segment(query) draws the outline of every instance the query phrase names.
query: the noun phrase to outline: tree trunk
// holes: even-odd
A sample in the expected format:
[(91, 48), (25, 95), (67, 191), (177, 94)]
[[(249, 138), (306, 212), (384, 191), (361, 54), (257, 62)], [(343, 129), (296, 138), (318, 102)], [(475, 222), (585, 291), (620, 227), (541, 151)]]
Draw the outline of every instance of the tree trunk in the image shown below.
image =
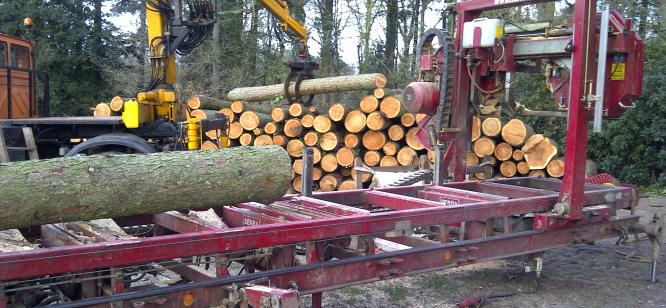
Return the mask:
[(403, 139), (405, 135), (405, 131), (403, 126), (397, 124), (390, 126), (387, 132), (388, 134), (389, 139), (393, 141), (399, 141)]
[(383, 98), (379, 106), (380, 110), (387, 118), (392, 119), (397, 118), (401, 116), (406, 112), (402, 105), (400, 100), (393, 96)]
[(371, 167), (378, 166), (381, 160), (382, 156), (379, 151), (368, 151), (364, 154), (363, 158), (363, 162), (368, 166)]
[(377, 150), (375, 151), (381, 150), (386, 142), (386, 136), (383, 132), (379, 131), (369, 131), (364, 134), (362, 139), (362, 143), (365, 148), (369, 150)]
[(482, 122), (481, 126), (481, 130), (483, 134), (489, 137), (494, 137), (499, 136), (501, 132), (503, 127), (501, 120), (499, 118), (491, 117), (492, 118), (487, 118)]
[[(300, 93), (303, 95), (312, 95), (351, 91), (373, 90), (376, 88), (383, 88), (386, 83), (386, 79), (384, 75), (380, 74), (364, 74), (362, 75), (353, 75), (304, 80), (300, 86)], [(285, 96), (283, 84), (258, 87), (238, 88), (231, 90), (228, 94), (229, 99), (249, 102), (262, 101), (269, 101), (280, 96)], [(290, 89), (290, 93), (294, 93), (293, 85)]]
[(362, 112), (357, 110), (352, 110), (354, 111), (349, 112), (345, 119), (344, 125), (346, 130), (351, 133), (359, 133), (363, 131), (366, 127), (367, 119), (366, 115)]
[(495, 146), (494, 154), (497, 159), (501, 161), (506, 161), (512, 158), (513, 152), (513, 147), (507, 143), (503, 142), (498, 144), (497, 144), (496, 148)]
[(564, 159), (562, 158), (557, 158), (559, 159), (554, 159), (549, 162), (547, 166), (546, 171), (550, 177), (561, 178), (564, 174)]
[(317, 132), (322, 133), (326, 133), (330, 131), (332, 127), (332, 123), (330, 118), (328, 116), (324, 115), (319, 115), (314, 118), (313, 127)]
[(291, 163), (284, 150), (278, 147), (247, 148), (248, 147), (226, 149), (221, 151), (173, 152), (137, 155), (90, 156), (10, 163), (0, 167), (0, 193), (3, 197), (0, 203), (0, 230), (55, 223), (118, 217), (132, 215), (157, 213), (174, 210), (203, 209), (252, 201), (265, 202), (277, 199), (287, 191), (291, 174)]
[(343, 148), (338, 149), (336, 153), (336, 159), (338, 162), (339, 166), (344, 167), (350, 167), (354, 164), (354, 160), (358, 155), (358, 150), (345, 147), (341, 147)]
[(252, 131), (257, 128), (264, 126), (271, 121), (271, 117), (268, 115), (259, 113), (252, 111), (247, 111), (242, 113), (240, 117), (239, 121), (241, 125), (245, 130)]
[(320, 148), (324, 151), (331, 151), (337, 148), (340, 143), (340, 138), (336, 133), (332, 132), (329, 132), (322, 135), (321, 135), (319, 144)]
[(557, 148), (549, 138), (545, 138), (542, 134), (537, 134), (530, 137), (525, 144), (522, 149), (525, 159), (531, 170), (543, 169), (547, 167), (552, 158), (556, 156), (558, 152)]
[(517, 147), (523, 145), (528, 138), (533, 135), (533, 130), (527, 125), (522, 121), (518, 119), (512, 119), (504, 125), (501, 131), (501, 135), (502, 139), (511, 145)]
[(363, 112), (367, 114), (371, 113), (375, 111), (379, 108), (379, 101), (376, 97), (372, 96), (364, 96), (359, 103), (360, 110)]
[(329, 116), (332, 121), (339, 122), (344, 120), (346, 115), (348, 111), (347, 107), (344, 105), (339, 103), (331, 106), (328, 111)]
[(515, 163), (512, 161), (505, 161), (500, 164), (499, 169), (501, 175), (505, 177), (510, 178), (515, 176), (517, 171), (517, 167)]
[(302, 122), (297, 119), (289, 119), (285, 124), (283, 129), (286, 136), (292, 138), (300, 137), (302, 135), (303, 131), (303, 127), (301, 123)]
[(473, 152), (479, 157), (491, 156), (494, 154), (495, 148), (495, 142), (491, 139), (487, 137), (482, 137), (478, 139), (473, 143), (472, 148)]
[(416, 127), (412, 127), (414, 128), (409, 129), (406, 134), (405, 137), (405, 141), (408, 146), (417, 151), (423, 150), (425, 148), (424, 146), (418, 138), (417, 134), (420, 128)]

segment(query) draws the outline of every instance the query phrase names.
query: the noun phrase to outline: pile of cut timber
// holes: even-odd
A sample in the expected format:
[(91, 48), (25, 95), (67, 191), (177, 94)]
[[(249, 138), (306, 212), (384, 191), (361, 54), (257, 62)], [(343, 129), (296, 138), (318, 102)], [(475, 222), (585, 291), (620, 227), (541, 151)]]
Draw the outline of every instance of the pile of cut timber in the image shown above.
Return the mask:
[[(557, 145), (550, 139), (540, 134), (535, 134), (531, 127), (519, 119), (512, 119), (505, 122), (498, 118), (490, 117), (482, 120), (475, 117), (472, 126), (472, 150), (467, 156), (467, 165), (477, 165), (485, 160), (495, 166), (493, 177), (506, 177), (525, 176), (552, 177), (559, 178), (563, 176), (564, 170), (564, 159), (557, 158), (558, 150)], [(473, 175), (478, 179), (484, 179), (483, 172)]]

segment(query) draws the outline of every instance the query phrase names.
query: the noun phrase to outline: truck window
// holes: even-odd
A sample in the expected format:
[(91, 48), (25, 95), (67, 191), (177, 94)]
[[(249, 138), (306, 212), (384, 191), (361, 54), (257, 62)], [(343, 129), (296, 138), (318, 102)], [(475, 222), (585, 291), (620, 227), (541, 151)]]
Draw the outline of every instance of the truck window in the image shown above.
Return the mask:
[(6, 66), (7, 64), (7, 43), (5, 42), (0, 41), (0, 66)]
[(30, 60), (29, 54), (29, 50), (27, 47), (11, 44), (11, 66), (21, 68), (29, 68)]

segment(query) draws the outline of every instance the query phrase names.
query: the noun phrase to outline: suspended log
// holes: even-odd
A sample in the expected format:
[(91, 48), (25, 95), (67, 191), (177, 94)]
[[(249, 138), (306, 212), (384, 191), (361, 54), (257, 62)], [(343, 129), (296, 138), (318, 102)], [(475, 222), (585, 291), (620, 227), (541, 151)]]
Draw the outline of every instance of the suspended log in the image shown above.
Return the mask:
[(385, 156), (381, 159), (380, 163), (380, 167), (392, 167), (400, 165), (395, 157), (396, 156)]
[(410, 147), (407, 146), (400, 149), (396, 157), (399, 164), (403, 166), (408, 166), (413, 165), (414, 161), (418, 159), (418, 155), (415, 150)]
[(344, 146), (347, 147), (351, 148), (355, 148), (360, 144), (360, 140), (358, 136), (359, 135), (352, 134), (346, 134), (344, 138)]
[(294, 103), (289, 106), (289, 114), (293, 117), (300, 117), (305, 113), (304, 110), (303, 106), (299, 103)]
[(329, 132), (322, 135), (321, 135), (319, 143), (320, 148), (324, 151), (332, 151), (336, 148), (337, 148), (340, 143), (340, 139), (338, 135), (332, 132)]
[(314, 118), (313, 128), (318, 132), (321, 133), (326, 133), (330, 131), (332, 127), (332, 123), (330, 118), (328, 116), (324, 115), (319, 115)]
[(109, 106), (112, 112), (119, 112), (123, 109), (124, 101), (122, 98), (123, 97), (116, 96), (110, 101)]
[(406, 113), (402, 115), (400, 119), (400, 123), (403, 124), (401, 125), (407, 128), (412, 126), (416, 123), (416, 119), (414, 114), (410, 113)]
[(413, 127), (408, 130), (405, 136), (405, 141), (408, 146), (417, 151), (423, 150), (425, 148), (424, 146), (419, 139), (417, 135), (419, 131), (419, 127)]
[(388, 134), (389, 139), (393, 141), (399, 141), (403, 139), (405, 135), (405, 130), (403, 126), (396, 124), (391, 126), (390, 126), (387, 132)]
[(303, 133), (303, 127), (300, 120), (298, 119), (290, 119), (286, 121), (286, 122), (283, 129), (284, 133), (287, 137), (294, 138), (300, 137)]
[(319, 135), (315, 132), (307, 132), (303, 137), (303, 141), (306, 146), (312, 147), (318, 144), (319, 142)]
[(340, 103), (332, 105), (329, 109), (328, 114), (331, 120), (337, 122), (343, 121), (348, 111), (346, 106)]
[(495, 117), (489, 117), (491, 118), (487, 118), (482, 122), (481, 126), (481, 130), (484, 135), (490, 137), (494, 137), (499, 136), (501, 132), (503, 127), (502, 123), (500, 119)]
[(343, 180), (340, 184), (338, 188), (338, 191), (342, 191), (355, 190), (356, 188), (356, 184), (354, 180), (352, 179), (345, 179), (347, 180)]
[(335, 155), (330, 153), (325, 155), (321, 157), (320, 165), (321, 167), (324, 172), (335, 172), (338, 168), (339, 165)]
[(513, 147), (507, 143), (503, 142), (497, 144), (494, 151), (494, 154), (497, 159), (501, 161), (506, 161), (512, 158), (513, 154)]
[(229, 108), (235, 113), (238, 114), (242, 114), (244, 110), (244, 104), (242, 101), (238, 101), (238, 100), (232, 102)]
[(106, 117), (111, 116), (112, 113), (111, 109), (109, 105), (105, 103), (99, 103), (94, 107), (93, 112), (94, 117)]
[(257, 136), (256, 137), (253, 143), (254, 146), (265, 146), (274, 145), (273, 142), (273, 138), (269, 135), (264, 135), (266, 134)]
[(304, 145), (302, 141), (298, 139), (292, 139), (287, 143), (286, 147), (287, 153), (288, 151), (289, 156), (293, 157), (298, 158), (302, 157), (302, 153), (303, 151)]
[(263, 114), (251, 111), (247, 111), (242, 113), (239, 120), (240, 123), (243, 128), (248, 131), (252, 131), (258, 127), (262, 127), (271, 121), (270, 116)]
[(229, 131), (228, 135), (230, 139), (239, 139), (241, 135), (242, 135), (244, 130), (240, 123), (236, 122), (232, 122), (229, 127)]
[(546, 176), (545, 172), (542, 170), (531, 170), (529, 174), (530, 177), (534, 177), (545, 178)]
[(547, 174), (552, 177), (557, 178), (561, 178), (564, 174), (564, 159), (562, 158), (557, 158), (559, 159), (554, 159), (549, 162), (546, 169)]
[(159, 213), (173, 210), (204, 209), (245, 202), (267, 202), (280, 198), (288, 189), (291, 176), (291, 163), (284, 150), (278, 147), (239, 147), (219, 151), (165, 152), (152, 154), (102, 155), (19, 162), (4, 164), (0, 173), (0, 189), (2, 197), (0, 201), (0, 230), (55, 223), (79, 221), (143, 214)]
[(194, 110), (199, 109), (219, 110), (223, 108), (229, 108), (231, 105), (231, 103), (218, 99), (210, 97), (204, 96), (192, 96), (187, 100), (186, 104), (189, 108)]
[(526, 175), (529, 174), (530, 171), (529, 166), (525, 161), (519, 161), (516, 165), (517, 172), (522, 175)]
[(365, 148), (369, 150), (377, 150), (375, 151), (381, 150), (386, 142), (386, 136), (383, 132), (379, 131), (367, 131), (363, 136), (362, 143)]
[(302, 126), (306, 128), (311, 128), (314, 126), (314, 122), (315, 116), (312, 114), (307, 114), (303, 116), (300, 121)]
[(368, 151), (363, 155), (363, 160), (364, 164), (370, 167), (378, 166), (381, 160), (382, 156), (378, 151)]
[(487, 137), (481, 137), (474, 141), (472, 148), (473, 152), (479, 157), (490, 156), (494, 154), (495, 146), (495, 142), (491, 139)]
[(407, 111), (403, 107), (400, 100), (392, 95), (381, 100), (380, 106), (380, 110), (388, 119), (392, 119), (397, 118), (402, 116)]
[(264, 127), (264, 132), (267, 134), (273, 135), (279, 132), (281, 132), (280, 126), (275, 122), (268, 122)]
[(364, 113), (368, 114), (373, 112), (377, 110), (379, 107), (379, 101), (376, 97), (372, 96), (364, 96), (359, 103), (360, 110)]
[(472, 142), (477, 140), (477, 139), (481, 137), (481, 122), (479, 118), (475, 116), (473, 118), (472, 116), (471, 133), (471, 140)]
[(271, 117), (275, 122), (280, 123), (285, 121), (287, 117), (288, 111), (288, 109), (281, 107), (276, 107), (271, 110)]
[(530, 137), (525, 143), (522, 149), (525, 159), (531, 170), (543, 169), (547, 167), (548, 163), (556, 156), (558, 151), (556, 147), (549, 138), (545, 138), (542, 134), (537, 134)]
[(400, 148), (399, 144), (397, 142), (389, 141), (382, 147), (384, 154), (391, 156), (392, 156), (396, 155)]
[(284, 147), (287, 145), (288, 139), (286, 136), (280, 135), (274, 135), (273, 138), (273, 144), (279, 146)]
[(388, 123), (387, 119), (383, 116), (381, 112), (377, 111), (376, 111), (369, 114), (368, 115), (366, 119), (366, 123), (367, 127), (371, 130), (379, 131), (381, 130), (385, 130), (388, 124)]
[(517, 171), (517, 167), (515, 163), (512, 161), (505, 161), (500, 164), (499, 169), (501, 175), (505, 177), (510, 178), (515, 176)]
[(249, 133), (244, 133), (239, 137), (239, 141), (240, 145), (245, 146), (249, 146), (253, 144), (254, 138), (255, 138), (253, 134)]
[[(304, 80), (300, 85), (300, 93), (303, 95), (312, 95), (332, 93), (348, 91), (356, 91), (371, 90), (377, 88), (383, 88), (386, 84), (386, 78), (381, 74), (366, 74), (362, 75), (343, 76)], [(251, 102), (260, 101), (270, 101), (277, 97), (285, 96), (283, 83), (275, 85), (243, 88), (232, 89), (227, 95), (229, 99)], [(289, 92), (294, 94), (295, 90), (293, 84)]]
[(382, 99), (385, 95), (385, 90), (382, 88), (378, 88), (373, 91), (373, 96), (377, 98), (378, 99)]
[(362, 112), (357, 110), (353, 110), (348, 113), (345, 119), (344, 125), (346, 130), (351, 133), (359, 133), (363, 131), (366, 127), (367, 121), (366, 115)]
[(524, 153), (519, 149), (515, 149), (512, 155), (512, 159), (515, 161), (522, 161), (524, 158)]
[(323, 176), (319, 182), (319, 187), (322, 192), (326, 192), (335, 191), (338, 187), (342, 181), (342, 176), (336, 173), (330, 173), (328, 174)]
[(518, 119), (512, 119), (504, 125), (501, 131), (501, 135), (502, 139), (511, 145), (517, 147), (523, 145), (528, 138), (533, 135), (533, 130), (522, 121)]
[(338, 149), (335, 155), (336, 159), (338, 162), (339, 166), (344, 167), (349, 167), (353, 165), (354, 161), (358, 154), (357, 150), (345, 147), (341, 147), (343, 148)]

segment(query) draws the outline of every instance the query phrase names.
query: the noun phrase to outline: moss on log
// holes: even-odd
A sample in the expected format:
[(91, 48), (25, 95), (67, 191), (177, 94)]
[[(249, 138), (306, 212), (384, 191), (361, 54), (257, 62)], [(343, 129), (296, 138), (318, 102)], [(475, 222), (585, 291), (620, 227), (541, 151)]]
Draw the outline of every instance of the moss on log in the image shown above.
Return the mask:
[(267, 202), (281, 197), (289, 188), (291, 177), (291, 162), (286, 152), (278, 146), (261, 147), (239, 147), (216, 151), (172, 152), (142, 155), (138, 154), (102, 156), (90, 156), (0, 164), (0, 175), (0, 230), (55, 223), (118, 217), (140, 214), (157, 213), (174, 210), (202, 209), (245, 202)]

